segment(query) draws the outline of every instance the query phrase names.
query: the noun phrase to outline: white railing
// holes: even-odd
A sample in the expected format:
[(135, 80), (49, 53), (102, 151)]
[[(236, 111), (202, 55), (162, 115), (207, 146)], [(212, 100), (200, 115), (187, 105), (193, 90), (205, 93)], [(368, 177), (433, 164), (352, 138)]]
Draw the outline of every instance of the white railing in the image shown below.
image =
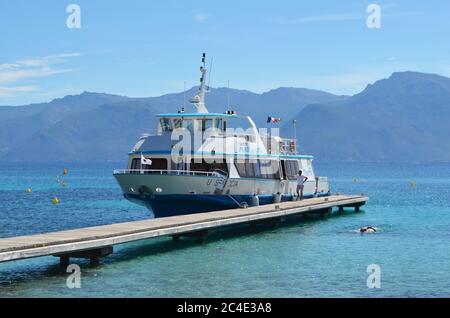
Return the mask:
[(115, 169), (113, 173), (114, 175), (137, 174), (149, 174), (172, 175), (179, 175), (202, 176), (227, 177), (227, 175), (225, 172), (221, 173), (221, 171), (206, 172), (204, 171), (195, 171), (177, 170), (155, 169)]

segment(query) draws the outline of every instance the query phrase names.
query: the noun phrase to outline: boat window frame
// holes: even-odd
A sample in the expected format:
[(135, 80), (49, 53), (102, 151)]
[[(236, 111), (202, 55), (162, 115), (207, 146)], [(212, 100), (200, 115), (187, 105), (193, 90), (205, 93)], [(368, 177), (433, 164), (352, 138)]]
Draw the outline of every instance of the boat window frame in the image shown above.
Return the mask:
[(169, 132), (173, 131), (173, 129), (172, 120), (170, 118), (166, 117), (161, 117), (159, 121), (159, 124), (162, 132), (169, 131)]
[(172, 119), (173, 123), (172, 126), (174, 130), (179, 129), (181, 129), (183, 126), (183, 121), (182, 117), (178, 117), (180, 118), (174, 118)]
[(234, 164), (239, 176), (242, 178), (265, 179), (270, 179), (279, 180), (280, 178), (279, 160), (269, 159), (251, 159), (253, 160), (245, 159), (236, 159), (235, 157)]
[(254, 168), (255, 164), (259, 164), (258, 163), (257, 161), (256, 163), (248, 159), (246, 159), (245, 162), (245, 167), (247, 175), (246, 177), (249, 178), (255, 178), (255, 170)]
[(298, 160), (296, 159), (287, 159), (285, 160), (287, 173), (286, 179), (289, 180), (296, 180), (296, 179), (298, 176), (298, 171), (300, 170)]
[[(182, 128), (185, 129), (190, 130), (188, 131), (193, 131), (194, 129), (194, 120), (190, 118), (182, 118)], [(190, 123), (187, 125), (185, 125), (185, 123)]]
[(213, 127), (218, 130), (222, 131), (223, 125), (223, 118), (215, 118), (214, 120)]
[[(146, 157), (144, 158), (149, 159), (153, 162), (152, 163), (151, 165), (146, 165), (141, 163), (141, 159), (139, 156), (138, 158), (134, 158), (131, 160), (130, 167), (131, 173), (141, 173), (137, 170), (143, 170), (146, 174), (148, 174), (152, 172), (150, 171), (144, 171), (145, 170), (168, 170), (168, 159), (166, 158), (158, 158)], [(165, 162), (161, 165), (159, 165), (160, 162)]]
[[(213, 118), (203, 118), (202, 121), (202, 126), (201, 124), (202, 130), (203, 132), (207, 130), (212, 128), (214, 123), (213, 122)], [(209, 127), (206, 126), (206, 122), (209, 122), (210, 123)]]

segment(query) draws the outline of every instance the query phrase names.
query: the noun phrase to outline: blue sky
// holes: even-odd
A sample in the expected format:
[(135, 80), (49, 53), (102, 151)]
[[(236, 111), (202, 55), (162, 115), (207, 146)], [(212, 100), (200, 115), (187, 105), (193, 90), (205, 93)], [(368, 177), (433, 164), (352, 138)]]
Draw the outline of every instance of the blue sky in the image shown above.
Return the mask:
[[(3, 1), (0, 5), (1, 48), (0, 53), (0, 105), (16, 105), (46, 101), (69, 94), (77, 94), (83, 91), (103, 92), (131, 96), (154, 96), (183, 90), (183, 80), (189, 88), (198, 83), (199, 58), (202, 52), (214, 58), (211, 87), (226, 86), (229, 79), (231, 87), (261, 92), (282, 86), (314, 88), (338, 94), (355, 94), (367, 85), (396, 71), (410, 70), (450, 75), (450, 2), (433, 0), (425, 1), (365, 1), (359, 0), (331, 1), (249, 1), (207, 1), (185, 0), (154, 1), (50, 0), (32, 1)], [(367, 6), (374, 2), (381, 6), (381, 29), (370, 29), (366, 26)], [(70, 29), (66, 27), (67, 5), (77, 3), (81, 9), (81, 29)]]

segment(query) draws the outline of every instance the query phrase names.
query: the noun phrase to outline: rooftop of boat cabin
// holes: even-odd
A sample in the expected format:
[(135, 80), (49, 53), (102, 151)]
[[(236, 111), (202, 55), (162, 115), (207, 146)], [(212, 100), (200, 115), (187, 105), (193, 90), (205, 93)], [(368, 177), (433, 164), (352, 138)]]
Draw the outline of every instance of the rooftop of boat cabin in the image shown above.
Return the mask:
[(180, 112), (178, 113), (167, 113), (157, 114), (157, 117), (195, 117), (199, 118), (210, 117), (218, 117), (231, 118), (235, 118), (239, 116), (235, 113), (194, 113)]

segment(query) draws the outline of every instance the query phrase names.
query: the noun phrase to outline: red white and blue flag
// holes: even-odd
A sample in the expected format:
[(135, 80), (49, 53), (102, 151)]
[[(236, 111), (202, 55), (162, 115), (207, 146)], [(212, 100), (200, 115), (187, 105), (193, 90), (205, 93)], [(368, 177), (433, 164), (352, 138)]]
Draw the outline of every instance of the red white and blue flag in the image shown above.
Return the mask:
[(276, 123), (281, 122), (281, 118), (277, 117), (271, 117), (269, 116), (267, 120), (267, 123)]

